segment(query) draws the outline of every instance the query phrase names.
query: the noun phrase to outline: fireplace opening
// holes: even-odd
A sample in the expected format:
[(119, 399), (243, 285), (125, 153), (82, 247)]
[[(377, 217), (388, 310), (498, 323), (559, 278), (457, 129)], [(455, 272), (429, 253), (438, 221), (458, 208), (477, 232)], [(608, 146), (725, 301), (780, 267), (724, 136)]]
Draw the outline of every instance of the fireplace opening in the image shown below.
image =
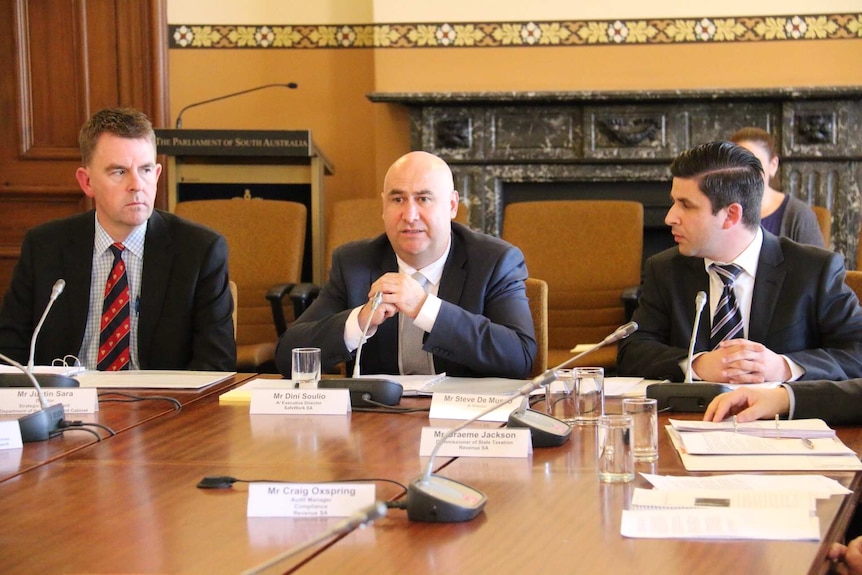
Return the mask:
[(634, 182), (622, 181), (607, 182), (506, 182), (503, 186), (502, 196), (503, 208), (510, 203), (529, 201), (594, 200), (615, 200), (636, 201), (642, 203), (644, 208), (644, 238), (642, 268), (647, 258), (675, 245), (670, 229), (663, 221), (670, 206), (670, 196), (671, 182), (641, 181)]

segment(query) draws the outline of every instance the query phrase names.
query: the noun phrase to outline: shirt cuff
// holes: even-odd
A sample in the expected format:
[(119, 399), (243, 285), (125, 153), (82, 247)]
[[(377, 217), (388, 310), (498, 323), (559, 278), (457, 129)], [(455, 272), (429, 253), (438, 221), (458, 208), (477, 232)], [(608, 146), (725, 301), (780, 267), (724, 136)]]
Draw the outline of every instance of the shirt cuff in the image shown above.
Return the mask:
[[(800, 379), (805, 373), (805, 369), (798, 364), (787, 356), (781, 355), (782, 359), (786, 362), (791, 371), (791, 377), (787, 381), (796, 381)], [(792, 399), (792, 392), (791, 397)]]
[(431, 332), (442, 305), (442, 300), (434, 294), (428, 294), (419, 312), (413, 322), (416, 326), (422, 329), (426, 332)]
[(358, 318), (362, 305), (353, 309), (350, 313), (346, 321), (344, 331), (344, 342), (347, 349), (351, 353), (358, 348), (362, 335), (362, 330)]
[(795, 395), (793, 391), (792, 386), (785, 384), (781, 384), (788, 394), (789, 398), (789, 404), (788, 415), (787, 419), (793, 419), (795, 411)]

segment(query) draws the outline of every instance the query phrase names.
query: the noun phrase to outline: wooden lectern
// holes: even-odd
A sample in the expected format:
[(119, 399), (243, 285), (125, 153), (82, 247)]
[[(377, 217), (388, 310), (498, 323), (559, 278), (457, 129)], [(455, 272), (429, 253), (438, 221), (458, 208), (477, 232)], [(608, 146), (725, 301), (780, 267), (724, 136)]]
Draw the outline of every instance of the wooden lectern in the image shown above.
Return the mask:
[(168, 207), (171, 212), (180, 198), (180, 185), (185, 184), (236, 184), (240, 185), (263, 184), (307, 185), (309, 190), (308, 202), (311, 240), (311, 266), (314, 284), (322, 285), (324, 277), (325, 222), (324, 211), (324, 176), (333, 174), (335, 169), (313, 142), (310, 131), (160, 129), (156, 133), (158, 154), (167, 156), (167, 173)]

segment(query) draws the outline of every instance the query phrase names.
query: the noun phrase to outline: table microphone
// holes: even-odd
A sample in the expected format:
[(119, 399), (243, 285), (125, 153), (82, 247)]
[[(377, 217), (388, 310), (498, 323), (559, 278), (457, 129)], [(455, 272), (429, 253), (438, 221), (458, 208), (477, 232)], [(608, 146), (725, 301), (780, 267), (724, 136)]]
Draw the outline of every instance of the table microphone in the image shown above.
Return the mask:
[(79, 387), (78, 381), (68, 376), (57, 374), (33, 374), (34, 368), (35, 345), (42, 326), (55, 301), (64, 290), (66, 281), (59, 279), (53, 285), (49, 301), (38, 322), (31, 338), (29, 356), (25, 373), (0, 373), (0, 387), (29, 387), (34, 379), (40, 381), (42, 387)]
[(352, 378), (322, 379), (318, 384), (318, 388), (327, 388), (348, 389), (353, 407), (377, 407), (381, 404), (390, 406), (399, 405), (404, 386), (392, 380), (380, 378), (360, 378), (360, 364), (361, 354), (372, 318), (382, 301), (383, 293), (379, 291), (369, 300), (372, 306), (371, 312), (365, 324), (359, 344), (357, 348), (353, 371)]
[(555, 370), (562, 368), (592, 350), (626, 337), (638, 329), (636, 322), (629, 322), (618, 329), (595, 347), (569, 359), (558, 366), (539, 375), (518, 389), (516, 395), (489, 406), (471, 418), (446, 432), (436, 444), (430, 456), (425, 473), (410, 483), (407, 490), (406, 505), (409, 520), (429, 522), (459, 522), (473, 520), (483, 509), (488, 498), (480, 491), (454, 480), (432, 474), (434, 458), (442, 445), (453, 435), (489, 413), (522, 396), (527, 396), (534, 390), (542, 386), (548, 385), (556, 379)]
[(41, 409), (18, 419), (22, 440), (24, 442), (42, 441), (59, 434), (61, 430), (60, 424), (64, 419), (65, 415), (63, 403), (59, 403), (53, 406), (49, 406), (41, 387), (33, 373), (17, 362), (0, 353), (0, 358), (21, 371), (25, 375), (36, 390)]
[[(527, 428), (531, 429), (531, 439), (534, 447), (552, 447), (564, 444), (570, 438), (572, 427), (556, 418), (544, 413), (534, 410), (528, 409), (529, 396), (526, 396), (520, 407), (511, 413), (506, 427)], [(589, 353), (629, 336), (639, 328), (636, 322), (629, 322), (616, 330), (600, 342), (583, 351), (571, 358), (545, 372), (553, 373), (575, 362)]]
[(685, 379), (685, 383), (692, 383), (692, 366), (693, 356), (699, 328), (700, 318), (707, 299), (707, 294), (703, 291), (698, 291), (696, 298), (696, 311), (693, 325), (692, 334), (690, 340), (687, 361), (687, 366)]
[(372, 505), (359, 510), (313, 539), (296, 546), (261, 564), (242, 572), (242, 575), (256, 575), (263, 572), (288, 558), (328, 539), (336, 536), (346, 534), (377, 519), (384, 517), (387, 513), (387, 507), (385, 503), (377, 501)]
[(646, 389), (646, 397), (657, 399), (657, 410), (662, 411), (703, 412), (708, 404), (716, 396), (732, 389), (724, 384), (704, 382), (692, 383), (692, 364), (701, 315), (707, 299), (705, 291), (698, 291), (696, 298), (696, 309), (686, 363), (686, 373), (684, 383), (663, 382), (648, 385)]
[(182, 128), (182, 114), (189, 109), (210, 103), (230, 98), (248, 93), (273, 87), (283, 87), (291, 89), (295, 89), (299, 86), (293, 82), (288, 83), (272, 83), (220, 96), (191, 104), (182, 108), (178, 114), (175, 126), (177, 130)]

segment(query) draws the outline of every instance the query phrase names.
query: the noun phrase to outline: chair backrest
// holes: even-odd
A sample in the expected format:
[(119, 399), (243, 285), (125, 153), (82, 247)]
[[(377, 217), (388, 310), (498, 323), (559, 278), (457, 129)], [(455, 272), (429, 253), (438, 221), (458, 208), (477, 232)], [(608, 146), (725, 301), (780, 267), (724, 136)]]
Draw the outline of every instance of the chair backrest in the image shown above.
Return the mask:
[(856, 293), (857, 297), (862, 303), (862, 271), (858, 270), (847, 270), (845, 278), (845, 283)]
[[(548, 283), (548, 365), (557, 365), (572, 355), (570, 351), (577, 344), (597, 343), (625, 322), (625, 310), (621, 295), (625, 288), (640, 285), (643, 244), (643, 207), (641, 203), (630, 201), (576, 201), (544, 201), (512, 203), (505, 207), (502, 237), (523, 250), (530, 277), (541, 278)], [(608, 349), (596, 351), (584, 358), (584, 364), (615, 368), (616, 348), (610, 345)]]
[(821, 206), (812, 205), (811, 207), (816, 216), (826, 250), (831, 248), (831, 213), (829, 209)]
[[(325, 253), (325, 276), (328, 278), (332, 254), (337, 247), (352, 241), (376, 237), (385, 231), (382, 216), (382, 206), (380, 197), (376, 196), (369, 198), (356, 198), (338, 201), (333, 204), (330, 218), (327, 225)], [(455, 221), (468, 226), (469, 214), (469, 208), (464, 204), (460, 204)]]
[(527, 278), (525, 282), (526, 292), (534, 325), (537, 351), (532, 370), (531, 378), (543, 373), (547, 370), (548, 338), (548, 286), (545, 281), (535, 278)]
[(233, 198), (224, 200), (202, 200), (181, 202), (176, 205), (175, 214), (207, 226), (221, 233), (226, 239), (229, 250), (229, 278), (236, 283), (238, 293), (237, 326), (238, 364), (239, 360), (239, 346), (269, 342), (274, 344), (276, 337), (270, 305), (266, 298), (268, 288), (281, 283), (300, 283), (306, 228), (306, 206), (296, 202), (274, 200)]

